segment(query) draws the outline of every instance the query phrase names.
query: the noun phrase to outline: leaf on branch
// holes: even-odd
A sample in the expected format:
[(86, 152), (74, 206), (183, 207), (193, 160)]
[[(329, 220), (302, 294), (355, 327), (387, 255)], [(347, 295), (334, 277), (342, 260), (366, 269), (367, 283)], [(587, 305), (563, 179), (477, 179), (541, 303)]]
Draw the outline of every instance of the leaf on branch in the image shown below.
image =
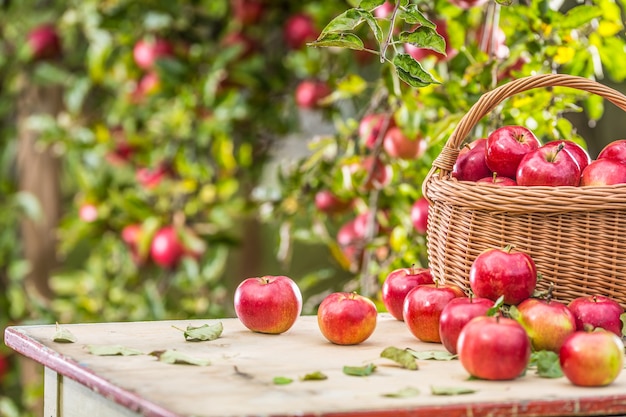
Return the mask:
[(323, 34), (315, 41), (307, 44), (308, 46), (313, 47), (339, 47), (357, 50), (363, 50), (364, 46), (363, 41), (357, 36), (353, 34), (349, 33), (326, 33), (328, 34)]
[(139, 350), (118, 345), (89, 345), (87, 346), (89, 353), (94, 355), (101, 356), (126, 356), (143, 355), (144, 353)]
[(385, 3), (386, 0), (361, 0), (358, 7), (366, 10), (371, 11)]
[(293, 379), (291, 378), (279, 376), (273, 378), (273, 384), (278, 385), (285, 385), (289, 384), (293, 382)]
[(475, 393), (477, 390), (465, 387), (443, 386), (430, 386), (432, 395), (444, 395), (448, 396), (453, 395), (459, 395)]
[(412, 387), (409, 386), (401, 389), (398, 391), (390, 393), (383, 394), (384, 397), (391, 398), (408, 398), (418, 396), (420, 393), (419, 389)]
[(75, 336), (68, 330), (62, 327), (57, 323), (56, 324), (56, 331), (54, 335), (53, 336), (52, 340), (57, 343), (75, 343), (77, 340)]
[(173, 327), (184, 332), (184, 336), (186, 341), (211, 341), (219, 338), (223, 331), (223, 326), (222, 321), (211, 325), (207, 324), (196, 327), (188, 325), (185, 331), (174, 326)]
[(167, 350), (152, 351), (149, 355), (157, 357), (160, 362), (171, 364), (180, 364), (200, 366), (207, 366), (211, 364), (210, 360), (204, 359), (194, 358), (172, 349)]
[(378, 21), (371, 13), (367, 12), (361, 11), (361, 17), (365, 20), (372, 31), (376, 39), (379, 44), (383, 42), (384, 38), (384, 34), (382, 29), (379, 24)]
[(300, 378), (303, 381), (321, 380), (325, 380), (328, 379), (327, 375), (326, 375), (320, 371), (316, 371), (311, 373), (306, 374)]
[(432, 350), (430, 351), (416, 351), (410, 348), (407, 348), (406, 351), (419, 360), (430, 360), (447, 361), (457, 359), (458, 355), (454, 355), (449, 352), (445, 351)]
[(407, 42), (421, 48), (426, 48), (445, 55), (446, 44), (445, 39), (432, 28), (422, 26), (411, 32), (401, 32), (398, 39), (402, 42)]
[(339, 33), (353, 30), (357, 27), (364, 22), (362, 14), (370, 12), (353, 8), (348, 10), (332, 19), (326, 26), (322, 31), (320, 37), (322, 37), (329, 33)]
[(536, 369), (537, 375), (543, 378), (559, 378), (563, 376), (563, 373), (560, 366), (558, 354), (554, 352), (545, 350), (532, 352), (528, 367), (530, 369)]
[(413, 25), (419, 25), (433, 29), (436, 29), (436, 24), (429, 20), (418, 8), (417, 4), (409, 4), (405, 9), (401, 9), (397, 17), (403, 20), (408, 24)]
[(393, 63), (400, 78), (409, 85), (416, 88), (424, 87), (433, 84), (440, 84), (431, 75), (422, 68), (418, 61), (417, 61), (408, 54), (399, 54), (394, 57)]
[(402, 367), (411, 370), (418, 370), (418, 365), (416, 359), (412, 354), (405, 349), (401, 349), (396, 347), (391, 346), (386, 348), (381, 352), (380, 356), (384, 358), (389, 359), (397, 363)]
[(354, 376), (369, 376), (375, 371), (376, 367), (374, 364), (370, 363), (370, 364), (363, 366), (343, 366), (343, 373), (347, 375)]
[(562, 16), (562, 18), (554, 25), (560, 29), (567, 30), (576, 29), (589, 23), (596, 18), (602, 16), (602, 9), (598, 6), (587, 5), (583, 4), (572, 8)]

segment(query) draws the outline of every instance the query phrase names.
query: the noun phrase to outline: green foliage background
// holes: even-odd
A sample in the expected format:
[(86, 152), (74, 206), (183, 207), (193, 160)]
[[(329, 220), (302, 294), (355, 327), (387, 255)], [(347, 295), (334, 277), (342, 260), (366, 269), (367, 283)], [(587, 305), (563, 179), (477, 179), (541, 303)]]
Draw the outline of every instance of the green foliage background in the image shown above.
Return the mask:
[[(305, 312), (312, 313), (323, 294), (340, 289), (358, 290), (376, 299), (378, 285), (392, 269), (409, 266), (427, 267), (424, 236), (414, 230), (409, 214), (413, 203), (421, 196), (421, 182), (457, 122), (481, 94), (513, 78), (538, 73), (560, 72), (619, 83), (626, 77), (621, 0), (564, 3), (533, 0), (499, 4), (492, 1), (466, 10), (447, 0), (401, 0), (392, 16), (375, 18), (374, 9), (384, 2), (375, 0), (266, 1), (261, 20), (245, 24), (235, 18), (229, 0), (102, 0), (0, 1), (0, 326), (28, 323), (114, 321), (231, 316), (231, 290), (242, 278), (237, 267), (247, 262), (238, 249), (251, 238), (261, 257), (271, 256), (277, 260), (257, 262), (259, 274), (290, 273), (305, 293)], [(59, 114), (31, 114), (27, 125), (38, 132), (38, 146), (54, 149), (62, 162), (63, 217), (58, 230), (58, 267), (49, 280), (55, 297), (42, 300), (22, 285), (30, 269), (21, 246), (19, 223), (25, 218), (41, 219), (43, 209), (33, 196), (19, 190), (16, 175), (17, 126), (16, 100), (31, 87), (61, 89), (63, 101)], [(475, 128), (475, 138), (502, 124), (521, 124), (531, 127), (542, 141), (564, 138), (585, 142), (565, 113), (582, 111), (591, 122), (603, 117), (603, 101), (584, 93), (554, 89), (529, 92), (507, 101)], [(175, 223), (193, 230), (208, 248), (199, 259), (185, 258), (176, 269), (164, 270), (149, 261), (138, 265), (120, 235), (125, 225), (142, 224), (141, 253), (146, 256), (152, 236), (160, 226)], [(357, 134), (360, 120), (369, 113), (384, 113), (409, 137), (426, 141), (425, 155), (413, 160), (393, 159), (378, 145), (368, 149)], [(132, 51), (137, 40), (156, 36), (166, 38), (176, 46), (176, 56), (158, 62), (159, 89), (138, 100), (134, 92), (145, 73), (133, 62)], [(11, 367), (0, 379), (0, 415), (29, 415), (41, 387), (20, 385), (18, 359), (5, 348), (0, 351)], [(62, 37), (63, 57), (57, 60), (33, 62), (26, 46), (27, 33), (38, 24), (53, 22)], [(288, 48), (281, 29), (289, 16), (303, 12), (312, 16), (321, 34), (316, 44), (298, 49)], [(297, 109), (293, 91), (303, 79), (324, 79), (334, 90), (320, 109)], [(355, 247), (360, 255), (349, 257), (336, 240), (337, 231), (347, 222), (369, 212), (367, 233)], [(431, 23), (446, 22), (449, 46), (457, 52), (444, 59), (428, 56), (417, 61), (405, 54), (405, 42), (441, 50), (442, 42)], [(347, 212), (332, 216), (315, 209), (314, 194), (323, 189), (354, 202)], [(476, 42), (476, 33), (491, 22), (502, 29), (508, 52), (500, 57)], [(374, 155), (394, 172), (389, 183), (372, 189), (362, 185), (371, 173), (361, 168), (365, 159)], [(145, 188), (136, 179), (138, 169), (168, 166), (170, 175), (155, 188)], [(295, 157), (276, 160), (273, 152), (295, 142), (300, 150)], [(254, 44), (251, 53), (227, 41), (234, 34), (243, 34)], [(97, 207), (96, 221), (86, 222), (77, 215), (84, 203)], [(132, 148), (131, 158), (113, 163), (111, 157), (121, 143)], [(248, 228), (260, 222), (269, 233), (256, 242)], [(333, 127), (319, 132), (303, 128), (309, 120)], [(410, 34), (418, 22), (425, 28), (420, 36)], [(307, 259), (307, 269), (298, 268), (297, 259)]]

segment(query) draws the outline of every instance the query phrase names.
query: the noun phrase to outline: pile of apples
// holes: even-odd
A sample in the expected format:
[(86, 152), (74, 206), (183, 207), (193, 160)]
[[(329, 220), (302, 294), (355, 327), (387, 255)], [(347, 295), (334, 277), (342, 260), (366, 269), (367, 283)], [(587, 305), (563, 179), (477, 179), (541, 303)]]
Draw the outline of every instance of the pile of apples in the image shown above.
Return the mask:
[(558, 140), (542, 144), (531, 130), (523, 126), (510, 125), (497, 128), (486, 138), (480, 138), (469, 143), (461, 149), (452, 171), (452, 176), (461, 181), (469, 181), (504, 186), (600, 186), (626, 183), (626, 139), (615, 140), (604, 147), (595, 160), (591, 159), (587, 151), (575, 142), (567, 140)]
[[(428, 268), (403, 268), (392, 271), (382, 285), (382, 300), (389, 313), (396, 319), (404, 322), (411, 334), (423, 342), (441, 343), (447, 351), (458, 356), (460, 363), (471, 376), (487, 380), (511, 380), (523, 375), (529, 364), (532, 351), (551, 351), (557, 354), (563, 374), (576, 386), (604, 386), (614, 382), (624, 366), (624, 345), (621, 338), (624, 310), (618, 302), (606, 296), (582, 296), (566, 304), (551, 299), (550, 294), (543, 298), (535, 297), (537, 271), (535, 263), (528, 254), (507, 247), (484, 250), (475, 260), (470, 271), (471, 298), (458, 285), (435, 282)], [(296, 283), (287, 276), (264, 276), (243, 280), (235, 290), (234, 305), (237, 316), (243, 325), (255, 332), (270, 334), (283, 334), (294, 325), (302, 310), (302, 295)], [(338, 345), (354, 345), (364, 342), (374, 333), (378, 316), (376, 306), (372, 300), (356, 293), (336, 292), (326, 296), (318, 307), (317, 316), (320, 331), (327, 340)]]

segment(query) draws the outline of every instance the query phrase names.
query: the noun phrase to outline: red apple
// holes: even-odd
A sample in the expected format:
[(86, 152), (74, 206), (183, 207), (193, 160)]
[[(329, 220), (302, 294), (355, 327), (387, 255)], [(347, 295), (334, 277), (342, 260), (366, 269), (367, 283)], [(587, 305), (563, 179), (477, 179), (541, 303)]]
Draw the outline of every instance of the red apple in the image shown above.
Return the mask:
[(385, 1), (382, 5), (375, 8), (373, 12), (374, 16), (378, 18), (385, 19), (389, 17), (393, 11), (395, 6), (393, 2), (389, 1)]
[(582, 172), (580, 183), (581, 186), (602, 186), (626, 183), (626, 164), (620, 162), (614, 159), (603, 158), (592, 161)]
[(376, 328), (377, 318), (377, 312), (375, 304), (368, 298), (355, 293), (337, 292), (326, 296), (319, 306), (317, 314), (319, 328), (323, 336), (333, 343), (340, 345), (353, 345), (361, 343), (370, 337)]
[(489, 1), (487, 0), (450, 0), (450, 3), (459, 7), (463, 9), (469, 9), (473, 7), (478, 7), (483, 5), (487, 3)]
[(559, 352), (559, 358), (562, 371), (568, 380), (575, 385), (587, 387), (604, 386), (611, 384), (619, 375), (624, 365), (624, 345), (621, 339), (612, 332), (601, 330), (587, 332), (583, 331), (576, 331), (565, 340)]
[(403, 306), (403, 318), (409, 330), (415, 337), (424, 342), (433, 342), (440, 343), (441, 339), (439, 331), (440, 316), (444, 308), (452, 299), (466, 296), (461, 288), (452, 284), (436, 284), (426, 284), (420, 285), (412, 289), (407, 293)]
[(302, 306), (302, 298), (300, 290), (296, 283), (291, 278), (284, 276), (265, 276), (245, 279), (239, 284), (234, 293), (234, 306), (237, 317), (245, 327), (255, 332), (270, 334), (278, 334), (283, 333), (290, 329), (301, 314)]
[(146, 262), (148, 257), (148, 253), (141, 253), (142, 251), (140, 247), (140, 241), (142, 238), (142, 224), (129, 224), (124, 227), (121, 232), (121, 237), (124, 242), (130, 250), (132, 258), (137, 265), (142, 265)]
[(81, 205), (79, 209), (79, 218), (85, 222), (88, 223), (94, 222), (98, 217), (98, 208), (94, 204), (88, 203), (84, 203), (86, 204)]
[(174, 54), (174, 48), (170, 42), (161, 38), (157, 38), (153, 39), (142, 39), (137, 41), (133, 49), (133, 57), (137, 66), (142, 69), (147, 70), (153, 69), (157, 60), (164, 58), (172, 57)]
[(558, 353), (561, 346), (566, 338), (576, 330), (576, 324), (574, 316), (566, 305), (557, 301), (548, 299), (528, 298), (520, 303), (517, 307), (518, 316), (514, 317), (525, 329), (530, 339), (533, 349), (537, 351), (542, 350), (549, 350)]
[(405, 43), (404, 46), (405, 52), (411, 56), (417, 61), (421, 61), (428, 57), (435, 57), (437, 61), (448, 61), (457, 55), (458, 51), (451, 45), (446, 22), (442, 20), (437, 19), (432, 22), (436, 24), (436, 32), (444, 38), (445, 42), (445, 55), (428, 48), (418, 47), (409, 43)]
[(474, 377), (489, 380), (511, 380), (520, 376), (525, 370), (529, 362), (531, 353), (531, 343), (523, 327), (513, 319), (498, 316), (494, 317), (480, 316), (474, 318), (463, 327), (458, 338), (457, 347), (459, 361), (467, 372)]
[(412, 139), (408, 138), (399, 127), (391, 127), (386, 133), (383, 140), (383, 147), (386, 153), (391, 157), (409, 160), (419, 158), (426, 151), (426, 143), (422, 138), (418, 136)]
[[(359, 124), (359, 130), (358, 130), (361, 143), (365, 145), (368, 149), (374, 149), (376, 142), (384, 129), (385, 133), (390, 128), (395, 126), (395, 121), (392, 115), (388, 115), (380, 113), (375, 114), (368, 114), (362, 118)], [(384, 137), (384, 133), (381, 139), (381, 141)]]
[(413, 226), (416, 231), (421, 234), (426, 234), (428, 221), (429, 203), (427, 199), (422, 196), (412, 204), (410, 215)]
[(46, 60), (59, 58), (62, 54), (61, 45), (61, 41), (55, 27), (49, 24), (45, 24), (32, 29), (27, 36), (27, 44), (30, 51), (31, 55), (34, 60)]
[(153, 261), (158, 265), (164, 268), (175, 268), (186, 251), (182, 241), (177, 230), (174, 226), (165, 226), (156, 232), (151, 243), (150, 250), (150, 254)]
[(135, 89), (131, 95), (131, 100), (136, 103), (139, 103), (147, 97), (152, 95), (158, 93), (161, 87), (160, 79), (158, 73), (154, 72), (149, 72), (142, 76), (136, 85)]
[(391, 271), (384, 280), (382, 287), (382, 293), (381, 298), (387, 310), (392, 316), (398, 320), (403, 321), (403, 306), (405, 298), (409, 291), (419, 285), (426, 284), (434, 284), (429, 268), (412, 268), (402, 268)]
[(492, 175), (488, 177), (482, 178), (476, 181), (476, 183), (484, 184), (488, 184), (500, 186), (513, 186), (518, 185), (516, 181), (510, 178), (497, 175), (497, 173), (493, 173)]
[(487, 139), (486, 150), (486, 163), (490, 170), (497, 173), (498, 175), (515, 179), (518, 165), (525, 154), (540, 148), (540, 143), (532, 131), (522, 126), (510, 125), (498, 128), (489, 135)]
[(139, 168), (136, 172), (135, 176), (137, 181), (143, 186), (149, 189), (152, 189), (158, 186), (163, 180), (169, 176), (169, 168), (164, 165), (160, 165), (153, 169), (147, 168)]
[(518, 165), (516, 173), (516, 181), (519, 186), (578, 186), (580, 182), (581, 172), (579, 165), (571, 154), (565, 149), (565, 145), (562, 143), (556, 146), (541, 147), (524, 155)]
[(470, 268), (469, 278), (470, 286), (475, 296), (495, 301), (503, 295), (505, 304), (515, 305), (532, 296), (536, 286), (537, 278), (536, 266), (532, 258), (524, 252), (513, 251), (510, 245), (503, 249), (497, 249), (493, 248), (485, 250), (476, 257)]
[(243, 27), (257, 23), (261, 20), (264, 10), (264, 5), (262, 0), (230, 0), (233, 16)]
[(460, 151), (452, 171), (452, 176), (460, 181), (477, 181), (485, 177), (489, 177), (493, 174), (486, 163), (486, 138), (482, 138), (473, 141), (465, 145)]
[(296, 88), (295, 95), (296, 104), (301, 108), (311, 109), (320, 107), (320, 101), (327, 96), (331, 94), (332, 91), (326, 82), (319, 80), (307, 80), (300, 82)]
[(581, 146), (575, 142), (567, 140), (557, 140), (546, 143), (542, 147), (558, 147), (559, 143), (563, 143), (565, 148), (574, 159), (575, 159), (579, 166), (581, 171), (582, 172), (591, 161), (591, 159), (587, 151)]
[(584, 325), (590, 325), (595, 328), (600, 328), (614, 333), (621, 338), (622, 334), (622, 322), (620, 317), (624, 312), (624, 308), (615, 300), (609, 297), (598, 295), (576, 297), (567, 305), (575, 318), (577, 330), (584, 330)]
[(381, 159), (373, 155), (368, 155), (359, 163), (354, 163), (350, 165), (350, 172), (355, 175), (355, 180), (358, 181), (357, 186), (365, 190), (381, 189), (388, 185), (391, 181), (393, 176), (393, 168), (389, 165), (385, 164)]
[[(367, 220), (369, 215), (368, 213), (364, 213), (357, 216), (353, 219), (347, 222), (341, 226), (337, 234), (337, 242), (344, 255), (350, 262), (352, 264), (360, 262), (362, 256), (366, 232)], [(374, 222), (374, 233), (376, 234), (378, 230), (378, 223)]]
[(439, 328), (439, 332), (442, 344), (451, 354), (457, 354), (457, 342), (461, 331), (468, 322), (475, 317), (486, 315), (489, 309), (493, 307), (494, 301), (484, 298), (470, 297), (459, 297), (451, 300), (443, 309), (440, 317)]
[(321, 212), (328, 214), (336, 214), (344, 212), (352, 206), (352, 201), (343, 199), (339, 197), (330, 190), (319, 190), (315, 195), (314, 199), (315, 203), (315, 207)]
[(613, 159), (626, 164), (626, 139), (622, 139), (616, 140), (608, 144), (601, 150), (596, 159)]
[(320, 32), (317, 28), (313, 19), (309, 14), (299, 13), (288, 18), (283, 27), (283, 37), (288, 46), (292, 49), (299, 49), (305, 46), (306, 43), (316, 40), (320, 33)]

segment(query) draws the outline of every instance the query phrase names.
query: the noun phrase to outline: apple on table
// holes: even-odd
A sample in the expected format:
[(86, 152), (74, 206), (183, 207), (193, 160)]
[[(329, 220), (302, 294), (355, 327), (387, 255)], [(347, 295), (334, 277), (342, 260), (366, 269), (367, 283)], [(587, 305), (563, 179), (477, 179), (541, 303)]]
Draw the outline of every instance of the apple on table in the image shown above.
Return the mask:
[(458, 297), (451, 300), (448, 303), (443, 309), (440, 317), (439, 330), (441, 342), (446, 349), (453, 354), (457, 354), (457, 344), (460, 333), (464, 326), (475, 317), (486, 316), (489, 311), (494, 305), (493, 300), (471, 296), (469, 297)]
[(326, 296), (319, 306), (317, 314), (318, 324), (320, 330), (323, 336), (331, 342), (338, 345), (353, 345), (361, 343), (368, 339), (372, 335), (375, 330), (377, 322), (377, 310), (373, 301), (367, 297), (358, 294), (353, 292), (335, 292)]
[(622, 337), (622, 333), (623, 323), (621, 317), (624, 312), (624, 308), (615, 300), (609, 297), (600, 295), (580, 296), (570, 301), (568, 307), (574, 316), (576, 324), (576, 329), (580, 331), (584, 330), (585, 325), (590, 325), (596, 328), (601, 328)]
[(409, 291), (419, 285), (433, 283), (433, 278), (429, 268), (421, 268), (412, 267), (408, 268), (401, 268), (391, 271), (384, 280), (381, 291), (381, 298), (387, 310), (392, 316), (398, 320), (403, 321), (403, 306), (405, 298)]
[(521, 302), (516, 308), (515, 319), (524, 327), (531, 341), (531, 345), (535, 351), (546, 350), (552, 351), (558, 353), (565, 339), (574, 332), (576, 331), (576, 322), (573, 314), (566, 304), (553, 300), (549, 297), (545, 299), (535, 298), (529, 298)]

